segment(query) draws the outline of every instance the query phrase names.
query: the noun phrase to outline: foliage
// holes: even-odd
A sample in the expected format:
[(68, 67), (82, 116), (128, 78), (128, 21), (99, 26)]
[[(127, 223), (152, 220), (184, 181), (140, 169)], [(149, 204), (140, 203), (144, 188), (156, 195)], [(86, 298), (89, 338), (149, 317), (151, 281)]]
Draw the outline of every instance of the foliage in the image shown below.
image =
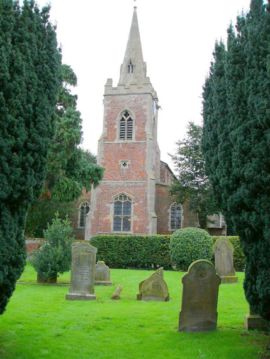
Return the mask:
[(170, 268), (171, 265), (169, 251), (169, 236), (163, 235), (152, 235), (147, 236), (131, 235), (126, 236), (122, 235), (97, 235), (91, 239), (91, 244), (98, 248), (97, 259), (105, 261), (110, 267), (119, 268), (146, 268), (148, 269), (161, 267)]
[(200, 259), (204, 259), (211, 260), (213, 249), (212, 251), (213, 242), (211, 237), (206, 230), (198, 228), (192, 228), (187, 227), (182, 229), (177, 230), (171, 235), (170, 242), (170, 252), (172, 263), (179, 269), (183, 270), (187, 270), (190, 264), (194, 261)]
[[(243, 327), (243, 315), (249, 310), (243, 294), (243, 273), (238, 273), (239, 283), (228, 285), (221, 285), (219, 289), (218, 310), (218, 330), (210, 333), (197, 333), (193, 335), (177, 332), (177, 321), (182, 293), (182, 286), (181, 281), (183, 273), (165, 270), (164, 277), (168, 285), (171, 300), (167, 302), (139, 302), (135, 300), (139, 283), (150, 275), (153, 271), (141, 270), (111, 269), (111, 276), (114, 286), (95, 286), (97, 300), (90, 303), (72, 303), (64, 300), (69, 288), (65, 285), (54, 286), (37, 286), (32, 284), (35, 279), (35, 272), (31, 266), (27, 266), (21, 279), (23, 283), (18, 285), (7, 312), (2, 316), (0, 329), (1, 359), (33, 359), (45, 357), (49, 359), (65, 358), (72, 359), (99, 358), (114, 359), (119, 357), (127, 359), (141, 358), (170, 359), (192, 359), (196, 358), (219, 359), (256, 359), (269, 342), (269, 336), (257, 331), (247, 332)], [(116, 303), (110, 299), (112, 292), (119, 283), (123, 286), (121, 300)], [(66, 283), (70, 278), (70, 273), (65, 273), (59, 277), (59, 283)]]
[(72, 89), (77, 83), (77, 77), (69, 65), (61, 65), (62, 85), (59, 92), (55, 113), (55, 134), (49, 152), (47, 165), (48, 169), (45, 183), (42, 194), (33, 205), (28, 213), (26, 224), (26, 234), (32, 236), (41, 236), (48, 223), (51, 223), (55, 213), (59, 212), (60, 217), (63, 218), (70, 216), (74, 202), (81, 194), (83, 188), (89, 191), (92, 185), (96, 186), (99, 182), (103, 173), (103, 169), (96, 164), (96, 158), (91, 152), (82, 149), (78, 147), (82, 139), (81, 116), (79, 112), (76, 108), (77, 104), (77, 96), (72, 94)]
[(269, 70), (270, 48), (270, 15), (262, 0), (252, 0), (249, 13), (241, 16), (237, 19), (236, 31), (231, 26), (228, 31), (227, 47), (222, 43), (216, 44), (213, 62), (210, 69), (210, 74), (205, 84), (203, 96), (204, 100), (203, 114), (204, 120), (203, 143), (203, 149), (206, 159), (206, 169), (213, 187), (215, 197), (223, 212), (240, 236), (241, 241), (246, 258), (245, 294), (253, 312), (261, 315), (266, 319), (270, 320), (270, 284), (269, 267), (270, 247), (269, 243), (270, 233), (270, 175), (269, 171), (270, 165), (269, 153), (270, 149), (269, 133), (270, 123), (270, 74)]
[(45, 175), (48, 146), (53, 135), (53, 117), (60, 81), (60, 65), (61, 57), (57, 47), (55, 30), (49, 21), (49, 10), (47, 6), (40, 11), (33, 1), (25, 1), (21, 8), (18, 2), (10, 0), (0, 0), (0, 142), (0, 314), (4, 311), (9, 298), (14, 290), (16, 281), (23, 270), (25, 258), (24, 241), (24, 233), (25, 217), (29, 206), (39, 195)]
[(28, 211), (27, 216), (25, 231), (26, 237), (39, 238), (43, 237), (44, 231), (47, 227), (47, 225), (52, 223), (55, 213), (58, 213), (59, 218), (63, 219), (67, 217), (71, 218), (75, 209), (77, 212), (77, 209), (74, 202), (63, 202), (52, 199), (41, 198), (35, 201), (35, 202)]
[[(240, 240), (238, 236), (228, 236), (225, 238), (229, 239), (232, 244), (234, 248), (234, 254), (233, 252), (234, 262), (234, 267), (236, 271), (244, 271), (245, 267), (245, 256), (241, 245)], [(213, 239), (213, 243), (215, 243), (217, 239), (221, 238), (223, 237), (217, 236), (213, 236), (212, 239)]]
[(96, 164), (96, 158), (89, 152), (79, 147), (82, 140), (82, 121), (80, 112), (77, 109), (77, 96), (71, 93), (73, 89), (77, 84), (77, 77), (69, 65), (62, 65), (62, 85), (58, 96), (58, 100), (55, 112), (55, 135), (49, 150), (48, 161), (48, 168), (44, 191), (48, 195), (56, 200), (65, 202), (72, 201), (78, 198), (82, 191), (83, 187), (90, 191), (92, 183), (95, 187), (99, 182), (102, 176), (103, 172), (102, 168)]
[(177, 174), (177, 180), (172, 185), (170, 189), (171, 193), (176, 196), (177, 202), (182, 203), (188, 200), (191, 209), (198, 214), (199, 223), (201, 228), (207, 228), (207, 215), (213, 214), (219, 211), (213, 199), (212, 188), (205, 173), (205, 161), (203, 156), (201, 147), (202, 131), (202, 127), (191, 122), (190, 122), (188, 126), (186, 138), (177, 142), (177, 153), (171, 156), (174, 163)]
[(60, 219), (58, 215), (56, 215), (51, 224), (50, 223), (44, 233), (45, 242), (38, 250), (34, 252), (31, 258), (31, 262), (41, 279), (46, 280), (57, 278), (58, 274), (69, 270), (71, 265), (71, 246), (72, 242), (75, 238), (73, 236), (73, 230), (68, 219)]

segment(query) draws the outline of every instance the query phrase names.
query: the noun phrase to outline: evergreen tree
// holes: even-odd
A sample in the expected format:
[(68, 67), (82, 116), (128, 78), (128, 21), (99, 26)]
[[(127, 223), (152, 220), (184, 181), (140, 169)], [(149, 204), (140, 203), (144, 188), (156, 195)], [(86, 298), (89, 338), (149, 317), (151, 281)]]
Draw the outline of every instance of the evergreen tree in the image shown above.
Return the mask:
[(174, 163), (177, 174), (177, 180), (172, 185), (170, 189), (171, 193), (176, 196), (177, 202), (181, 203), (188, 201), (191, 210), (195, 211), (198, 215), (200, 226), (202, 228), (207, 228), (207, 216), (216, 213), (218, 210), (212, 194), (212, 187), (210, 184), (205, 172), (205, 161), (202, 152), (201, 144), (202, 138), (202, 127), (191, 122), (190, 122), (188, 126), (186, 138), (177, 142), (177, 150), (176, 154), (171, 156)]
[(62, 83), (59, 93), (54, 115), (55, 125), (55, 133), (49, 148), (46, 179), (44, 185), (42, 193), (32, 206), (27, 215), (26, 228), (26, 235), (33, 237), (43, 237), (43, 232), (51, 222), (57, 211), (62, 219), (72, 216), (76, 204), (75, 202), (82, 193), (83, 188), (89, 191), (92, 185), (96, 186), (102, 178), (103, 169), (96, 164), (96, 157), (88, 151), (79, 147), (82, 139), (82, 121), (80, 112), (77, 109), (77, 96), (72, 92), (77, 83), (77, 79), (76, 75), (70, 66), (63, 64), (61, 67), (61, 75)]
[(4, 311), (9, 298), (14, 290), (16, 281), (19, 277), (23, 269), (25, 260), (24, 233), (25, 218), (29, 206), (39, 194), (44, 181), (48, 146), (53, 133), (52, 117), (55, 107), (60, 81), (60, 56), (57, 46), (55, 31), (49, 21), (49, 10), (47, 6), (40, 11), (33, 1), (25, 1), (21, 8), (18, 3), (11, 0), (0, 0), (0, 314)]
[[(252, 0), (249, 13), (238, 18), (235, 32), (231, 26), (228, 32), (227, 49), (220, 60), (216, 49), (213, 63), (204, 90), (204, 119), (203, 148), (206, 159), (206, 167), (216, 195), (223, 211), (233, 224), (240, 236), (246, 258), (246, 273), (244, 286), (247, 299), (253, 312), (261, 314), (265, 318), (270, 320), (270, 277), (269, 273), (270, 241), (270, 160), (269, 156), (270, 146), (269, 130), (270, 126), (270, 78), (269, 69), (270, 47), (270, 15), (262, 0)], [(222, 64), (223, 69), (221, 78), (218, 70)], [(222, 91), (219, 97), (217, 90), (221, 84)]]
[(77, 85), (77, 78), (71, 67), (67, 65), (62, 65), (62, 85), (59, 94), (55, 112), (55, 134), (49, 150), (48, 161), (48, 168), (44, 190), (48, 197), (55, 200), (68, 202), (77, 199), (80, 195), (83, 188), (90, 190), (92, 183), (95, 187), (102, 178), (103, 169), (97, 165), (94, 156), (89, 152), (80, 148), (79, 146), (82, 140), (82, 121), (80, 112), (77, 109), (77, 96), (72, 93), (73, 88)]

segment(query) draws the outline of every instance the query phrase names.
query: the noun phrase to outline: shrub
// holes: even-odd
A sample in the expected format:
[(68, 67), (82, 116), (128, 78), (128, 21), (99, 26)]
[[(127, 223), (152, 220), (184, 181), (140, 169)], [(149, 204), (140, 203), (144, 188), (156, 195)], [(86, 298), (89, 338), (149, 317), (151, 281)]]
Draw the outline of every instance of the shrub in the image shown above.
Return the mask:
[[(234, 250), (234, 267), (236, 271), (244, 271), (245, 265), (245, 258), (241, 245), (240, 240), (238, 236), (227, 236), (227, 237), (231, 242), (233, 244)], [(212, 239), (214, 244), (218, 238), (221, 238), (218, 236), (213, 236)]]
[(71, 263), (71, 244), (74, 239), (73, 234), (73, 230), (68, 219), (60, 219), (57, 214), (55, 218), (53, 219), (52, 224), (48, 225), (47, 229), (44, 231), (45, 243), (41, 246), (39, 250), (35, 251), (31, 259), (31, 262), (37, 272), (38, 276), (38, 280), (44, 282), (51, 282), (56, 281), (56, 279), (59, 274), (69, 270)]
[(99, 235), (91, 238), (91, 244), (98, 248), (97, 259), (105, 261), (111, 268), (143, 268), (148, 269), (162, 267), (167, 268), (171, 267), (169, 248), (169, 243), (170, 235), (151, 235), (147, 236), (131, 235), (126, 236), (124, 235)]
[(179, 269), (183, 270), (187, 270), (190, 264), (194, 261), (200, 259), (204, 259), (211, 260), (212, 256), (212, 252), (213, 242), (211, 237), (208, 232), (202, 229), (198, 228), (184, 228), (175, 231), (171, 236), (170, 245), (170, 251), (172, 263)]

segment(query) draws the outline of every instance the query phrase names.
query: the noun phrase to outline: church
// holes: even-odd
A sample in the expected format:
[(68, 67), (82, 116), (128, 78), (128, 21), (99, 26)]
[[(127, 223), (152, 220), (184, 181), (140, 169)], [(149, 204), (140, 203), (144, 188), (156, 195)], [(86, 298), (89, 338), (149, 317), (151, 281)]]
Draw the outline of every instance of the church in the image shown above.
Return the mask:
[(160, 152), (157, 140), (159, 103), (157, 94), (147, 74), (146, 67), (143, 57), (136, 7), (134, 8), (130, 31), (123, 62), (120, 69), (120, 76), (118, 84), (115, 88), (110, 78), (106, 81), (104, 95), (104, 108), (103, 131), (98, 144), (97, 163), (105, 169), (103, 179), (97, 188), (91, 191), (90, 211), (85, 219), (85, 240), (97, 234), (125, 233), (130, 234), (146, 234), (169, 233), (183, 226), (198, 226), (196, 214), (185, 216), (186, 207), (176, 203), (169, 193), (169, 188), (174, 178), (174, 174), (166, 163), (160, 160)]
[(139, 235), (168, 234), (182, 227), (198, 227), (198, 219), (196, 214), (190, 211), (188, 203), (180, 204), (175, 202), (169, 191), (170, 186), (175, 177), (168, 164), (160, 160), (160, 152), (157, 140), (159, 103), (157, 94), (147, 74), (146, 63), (144, 62), (136, 8), (134, 7), (130, 31), (122, 65), (120, 69), (120, 77), (117, 87), (113, 86), (112, 79), (108, 79), (105, 85), (103, 129), (98, 145), (97, 163), (105, 169), (103, 178), (99, 185), (89, 193), (84, 193), (79, 202), (76, 236), (87, 240), (98, 234), (134, 234)]

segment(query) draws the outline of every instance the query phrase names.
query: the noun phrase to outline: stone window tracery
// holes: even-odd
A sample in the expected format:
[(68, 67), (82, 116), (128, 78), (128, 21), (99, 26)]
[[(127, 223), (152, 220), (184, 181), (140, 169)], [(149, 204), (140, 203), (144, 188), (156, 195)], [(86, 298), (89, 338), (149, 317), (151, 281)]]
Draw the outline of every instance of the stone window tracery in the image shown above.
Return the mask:
[(182, 223), (183, 209), (181, 204), (173, 203), (170, 207), (170, 218), (169, 229), (172, 231), (176, 230), (182, 227)]
[(122, 140), (132, 140), (133, 138), (133, 120), (131, 116), (128, 111), (124, 111), (120, 120), (119, 133), (119, 138)]
[(132, 206), (132, 202), (131, 198), (124, 194), (121, 194), (116, 197), (115, 197), (113, 205), (113, 231), (118, 232), (130, 232), (131, 230), (131, 220)]
[(84, 228), (86, 223), (86, 217), (89, 212), (90, 208), (90, 206), (88, 202), (85, 202), (81, 204), (79, 208), (79, 216), (78, 227), (80, 228)]

